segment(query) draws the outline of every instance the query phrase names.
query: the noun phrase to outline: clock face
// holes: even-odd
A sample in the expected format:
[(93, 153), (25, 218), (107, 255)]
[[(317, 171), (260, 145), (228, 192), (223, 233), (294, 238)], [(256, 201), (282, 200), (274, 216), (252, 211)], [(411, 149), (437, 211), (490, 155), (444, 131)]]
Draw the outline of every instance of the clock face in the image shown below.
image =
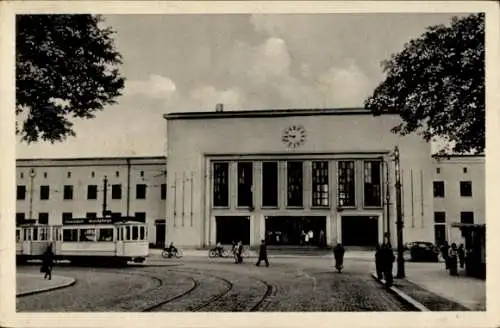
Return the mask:
[(306, 137), (306, 133), (304, 128), (301, 126), (291, 125), (293, 126), (288, 127), (284, 132), (282, 140), (287, 146), (291, 148), (295, 148), (299, 146), (304, 143)]

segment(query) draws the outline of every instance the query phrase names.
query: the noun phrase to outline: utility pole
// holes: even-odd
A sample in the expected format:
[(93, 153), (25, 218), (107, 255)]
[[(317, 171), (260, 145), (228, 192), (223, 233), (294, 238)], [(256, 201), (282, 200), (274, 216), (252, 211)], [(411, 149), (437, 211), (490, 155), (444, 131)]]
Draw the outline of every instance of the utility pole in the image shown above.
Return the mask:
[(400, 156), (398, 147), (396, 146), (394, 150), (395, 172), (396, 182), (395, 180), (396, 194), (397, 220), (397, 244), (398, 249), (397, 264), (397, 273), (396, 278), (405, 278), (405, 267), (403, 253), (403, 228), (402, 205), (401, 183), (400, 168)]
[(130, 214), (130, 189), (131, 171), (131, 165), (130, 158), (127, 158), (127, 192), (126, 209), (126, 213), (127, 219), (129, 218)]
[(390, 214), (390, 190), (389, 169), (389, 161), (385, 161), (386, 171), (385, 169), (386, 177), (386, 193), (385, 197), (386, 209), (387, 214), (386, 217), (386, 222), (387, 226), (386, 235), (390, 241), (391, 230), (390, 225), (391, 227)]
[(107, 176), (104, 176), (104, 186), (103, 203), (103, 210), (102, 214), (103, 218), (105, 218), (107, 213), (107, 185), (108, 179), (107, 181)]
[(34, 219), (32, 218), (33, 214), (33, 202), (34, 184), (34, 179), (36, 175), (35, 170), (33, 169), (31, 169), (30, 176), (30, 192), (29, 211), (29, 215), (28, 219), (30, 220)]

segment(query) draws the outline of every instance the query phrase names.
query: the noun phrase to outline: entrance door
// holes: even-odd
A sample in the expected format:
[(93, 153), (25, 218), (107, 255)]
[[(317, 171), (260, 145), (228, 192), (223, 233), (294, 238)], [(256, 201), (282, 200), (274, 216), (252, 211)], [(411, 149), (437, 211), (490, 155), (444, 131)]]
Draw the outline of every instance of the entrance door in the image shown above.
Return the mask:
[(241, 240), (244, 245), (250, 245), (250, 218), (247, 216), (219, 216), (215, 218), (216, 220), (216, 241), (226, 245), (230, 244), (234, 241), (237, 242)]
[(160, 220), (155, 223), (156, 236), (155, 243), (157, 245), (165, 245), (166, 231), (166, 225), (164, 220)]
[(342, 244), (346, 246), (375, 246), (378, 242), (378, 218), (373, 216), (342, 216), (341, 223), (341, 228)]
[[(272, 216), (266, 218), (266, 243), (269, 245), (313, 245), (318, 246), (320, 243), (325, 241), (324, 239), (326, 231), (326, 217), (322, 217), (280, 216)], [(304, 235), (309, 233), (312, 235), (312, 238), (307, 238), (307, 243)]]

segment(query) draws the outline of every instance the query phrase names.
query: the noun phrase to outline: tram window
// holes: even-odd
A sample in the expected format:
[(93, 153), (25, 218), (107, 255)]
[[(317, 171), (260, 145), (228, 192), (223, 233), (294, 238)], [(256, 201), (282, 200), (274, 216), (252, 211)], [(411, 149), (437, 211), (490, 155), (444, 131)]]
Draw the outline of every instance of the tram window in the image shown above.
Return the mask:
[(31, 240), (36, 241), (38, 240), (38, 228), (33, 228), (33, 237), (32, 235), (33, 239)]
[(24, 233), (22, 234), (24, 235), (23, 240), (28, 240), (28, 235), (27, 230), (23, 230)]
[(112, 228), (108, 228), (106, 229), (99, 229), (99, 241), (112, 241), (113, 239), (113, 230)]
[(92, 229), (82, 229), (80, 233), (80, 241), (85, 242), (95, 242), (96, 240), (96, 229), (90, 228)]
[(128, 225), (126, 228), (126, 235), (125, 240), (130, 240), (130, 228)]
[(16, 230), (16, 242), (19, 242), (21, 239), (21, 232), (20, 230)]
[(49, 239), (47, 237), (47, 233), (46, 229), (42, 228), (40, 228), (40, 240), (45, 240)]
[(136, 226), (133, 226), (132, 229), (132, 240), (137, 240), (138, 238), (138, 228), (140, 227)]
[(139, 226), (140, 232), (140, 240), (145, 240), (145, 228), (141, 226), (140, 228)]
[(78, 241), (78, 229), (64, 229), (63, 232), (63, 241), (71, 242), (75, 242)]

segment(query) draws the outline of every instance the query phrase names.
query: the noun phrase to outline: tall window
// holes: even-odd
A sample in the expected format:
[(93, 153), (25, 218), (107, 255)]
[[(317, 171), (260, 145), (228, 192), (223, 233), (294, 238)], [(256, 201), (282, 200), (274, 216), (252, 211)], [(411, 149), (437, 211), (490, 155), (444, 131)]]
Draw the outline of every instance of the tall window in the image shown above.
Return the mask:
[(71, 212), (63, 212), (62, 215), (63, 225), (64, 223), (64, 221), (69, 220), (73, 219), (71, 218), (73, 217)]
[(25, 200), (26, 196), (26, 186), (22, 185), (18, 185), (17, 188), (17, 200)]
[(442, 245), (446, 240), (446, 213), (444, 212), (434, 212), (434, 227), (435, 243), (438, 245)]
[(165, 200), (166, 198), (167, 192), (166, 188), (166, 184), (161, 184), (161, 200)]
[(213, 165), (214, 178), (213, 183), (214, 183), (213, 192), (213, 205), (217, 207), (225, 207), (229, 206), (229, 185), (228, 181), (229, 169), (229, 164), (226, 162), (214, 162)]
[(460, 196), (463, 197), (472, 197), (472, 182), (470, 181), (461, 181), (460, 184)]
[(46, 185), (42, 185), (40, 188), (40, 199), (43, 200), (48, 200), (49, 198), (50, 191), (50, 187)]
[(252, 190), (253, 182), (253, 167), (252, 162), (238, 162), (238, 206), (253, 206), (253, 194)]
[(262, 167), (262, 207), (278, 207), (278, 162), (263, 162)]
[(49, 213), (39, 213), (38, 218), (38, 223), (41, 224), (48, 224), (49, 220)]
[(381, 161), (364, 161), (364, 205), (367, 206), (379, 207), (382, 205), (381, 196)]
[(303, 161), (288, 161), (287, 164), (287, 206), (294, 207), (303, 207)]
[(329, 207), (329, 184), (328, 180), (329, 176), (328, 165), (328, 161), (312, 161), (312, 206), (319, 207)]
[(121, 199), (122, 195), (122, 191), (121, 184), (115, 184), (113, 185), (112, 186), (112, 199)]
[(20, 225), (24, 223), (25, 219), (25, 213), (18, 213), (20, 212), (16, 213), (16, 225)]
[(135, 220), (141, 222), (145, 223), (146, 221), (146, 213), (144, 212), (136, 212), (135, 215)]
[(433, 187), (434, 197), (437, 198), (444, 198), (445, 196), (445, 191), (444, 182), (442, 181), (434, 181), (433, 183)]
[(87, 191), (87, 199), (91, 200), (96, 199), (97, 199), (97, 185), (89, 185)]
[(73, 198), (73, 186), (69, 185), (65, 185), (63, 191), (63, 198), (66, 200), (72, 200)]
[(146, 185), (144, 184), (140, 184), (136, 185), (136, 199), (146, 199)]
[(474, 213), (472, 212), (470, 212), (466, 211), (468, 212), (461, 212), (460, 215), (460, 223), (469, 224), (473, 224), (474, 222)]
[(338, 206), (355, 206), (355, 176), (354, 161), (338, 161)]

